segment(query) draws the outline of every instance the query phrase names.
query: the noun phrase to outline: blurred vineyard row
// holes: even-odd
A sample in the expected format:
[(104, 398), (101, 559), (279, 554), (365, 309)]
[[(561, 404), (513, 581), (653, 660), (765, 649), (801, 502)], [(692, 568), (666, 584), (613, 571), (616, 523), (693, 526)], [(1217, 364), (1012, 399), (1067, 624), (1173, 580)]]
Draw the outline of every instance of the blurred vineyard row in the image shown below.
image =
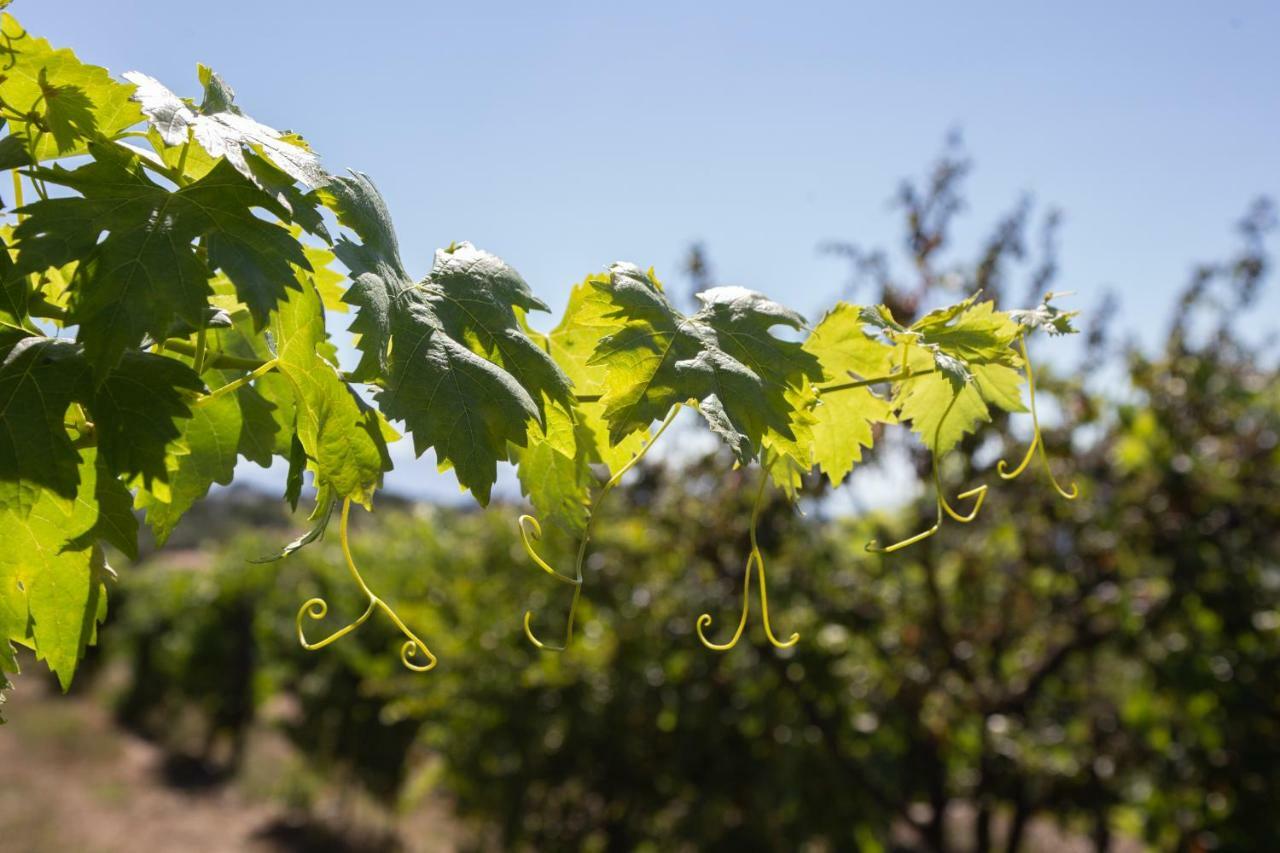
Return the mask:
[[(1273, 347), (1237, 335), (1233, 321), (1253, 305), (1269, 272), (1263, 243), (1272, 211), (1259, 205), (1244, 223), (1239, 254), (1198, 268), (1174, 305), (1162, 346), (1146, 353), (1107, 335), (1103, 307), (1072, 379), (1042, 374), (1048, 452), (1060, 477), (1078, 482), (1081, 499), (1063, 502), (1035, 467), (1013, 482), (999, 483), (995, 461), (1019, 458), (1030, 436), (1023, 418), (1001, 419), (943, 465), (948, 488), (992, 482), (989, 502), (973, 525), (947, 524), (936, 537), (892, 556), (865, 554), (866, 541), (904, 535), (933, 523), (931, 495), (855, 517), (813, 486), (796, 510), (776, 496), (764, 509), (759, 540), (769, 562), (771, 617), (778, 635), (801, 632), (798, 646), (777, 652), (762, 641), (756, 605), (745, 642), (727, 655), (704, 650), (693, 633), (697, 615), (709, 612), (722, 640), (736, 621), (754, 477), (716, 454), (646, 464), (606, 504), (592, 549), (575, 645), (562, 656), (531, 649), (519, 626), (528, 608), (539, 636), (557, 636), (568, 608), (567, 590), (532, 567), (519, 544), (513, 506), (474, 512), (408, 504), (353, 519), (355, 560), (442, 661), (429, 675), (408, 673), (398, 662), (399, 634), (380, 616), (323, 652), (305, 653), (294, 639), (294, 614), (306, 598), (325, 597), (332, 627), (363, 610), (333, 535), (278, 563), (253, 563), (292, 535), (263, 503), (234, 492), (178, 532), (172, 547), (123, 573), (96, 668), (126, 671), (115, 706), (121, 722), (230, 775), (242, 764), (250, 732), (265, 726), (285, 734), (315, 780), (342, 780), (394, 810), (412, 808), (424, 790), (442, 792), (476, 831), (476, 845), (516, 849), (1041, 849), (1034, 835), (1047, 821), (1101, 849), (1138, 844), (1161, 850), (1268, 850), (1280, 827), (1280, 393)], [(846, 246), (861, 286), (908, 317), (947, 276), (932, 269), (948, 220), (940, 214), (962, 168), (944, 162), (922, 194), (904, 190), (912, 287), (890, 278), (882, 261)], [(1025, 209), (1004, 223), (961, 280), (998, 298), (1010, 290), (1028, 226)], [(928, 460), (890, 429), (891, 464), (927, 470)], [(574, 542), (548, 530), (547, 558), (567, 566)], [(1053, 277), (1052, 257), (1031, 266), (1027, 289), (1043, 288)], [(282, 793), (306, 807), (306, 785)]]

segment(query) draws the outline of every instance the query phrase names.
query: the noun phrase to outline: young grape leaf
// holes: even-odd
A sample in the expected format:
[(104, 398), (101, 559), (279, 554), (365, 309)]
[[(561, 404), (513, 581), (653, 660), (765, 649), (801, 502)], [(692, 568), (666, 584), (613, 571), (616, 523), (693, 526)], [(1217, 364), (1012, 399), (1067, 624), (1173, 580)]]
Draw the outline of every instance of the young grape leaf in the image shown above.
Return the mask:
[(634, 433), (615, 446), (609, 443), (603, 403), (599, 402), (606, 368), (588, 363), (597, 340), (621, 327), (620, 321), (607, 319), (612, 309), (608, 299), (591, 285), (593, 281), (607, 283), (608, 275), (592, 275), (571, 290), (568, 306), (559, 324), (548, 335), (532, 330), (520, 315), (524, 332), (556, 361), (572, 382), (579, 399), (572, 409), (555, 402), (546, 408), (545, 426), (531, 422), (526, 447), (511, 446), (510, 451), (517, 468), (522, 490), (543, 519), (550, 518), (577, 532), (585, 526), (591, 490), (595, 480), (590, 464), (603, 463), (612, 475), (642, 450), (649, 435), (648, 430)]
[(940, 373), (923, 375), (904, 382), (899, 405), (899, 418), (911, 421), (912, 428), (935, 454), (946, 453), (981, 422), (990, 422), (989, 403), (1010, 412), (1026, 411), (1021, 401), (1022, 376), (1015, 368), (998, 363), (968, 365), (974, 379), (957, 392), (949, 378)]
[(293, 291), (272, 317), (271, 331), (277, 343), (279, 371), (292, 386), (296, 409), (296, 433), (316, 471), (317, 485), (327, 484), (341, 497), (347, 497), (368, 507), (385, 471), (392, 468), (385, 441), (395, 435), (377, 413), (360, 400), (320, 351), (327, 339), (320, 297), (308, 275), (300, 275), (301, 290)]
[(904, 384), (899, 413), (900, 419), (911, 421), (911, 428), (933, 453), (945, 453), (980, 424), (991, 419), (988, 402), (1007, 411), (1025, 411), (1020, 399), (1020, 391), (1023, 380), (1017, 370), (998, 364), (973, 366), (973, 380), (957, 393), (949, 380), (939, 374), (924, 375)]
[(348, 268), (354, 283), (343, 299), (360, 308), (351, 326), (363, 355), (356, 372), (361, 379), (380, 381), (379, 403), (389, 417), (405, 420), (419, 455), (434, 446), (442, 468), (453, 466), (460, 483), (486, 504), (496, 475), (496, 463), (509, 458), (508, 444), (526, 445), (529, 422), (538, 422), (546, 400), (572, 405), (569, 381), (549, 356), (522, 332), (515, 312), (545, 308), (515, 271), (494, 256), (463, 243), (437, 253), (431, 274), (416, 286), (405, 271), (386, 204), (366, 175), (355, 174), (349, 178), (335, 178), (320, 193), (344, 224), (358, 235), (361, 244), (341, 237), (334, 250)]
[(606, 365), (590, 362), (596, 345), (600, 339), (621, 329), (624, 323), (612, 316), (613, 308), (607, 294), (598, 285), (608, 286), (609, 274), (592, 274), (573, 287), (562, 321), (547, 335), (538, 339), (570, 379), (577, 395), (589, 399), (577, 403), (575, 414), (579, 429), (590, 435), (591, 445), (582, 447), (589, 461), (602, 463), (613, 474), (643, 449), (650, 436), (649, 429), (635, 431), (616, 444), (610, 442), (604, 402), (599, 401), (605, 390)]
[(322, 539), (332, 518), (335, 502), (332, 489), (323, 481), (318, 484), (314, 507), (308, 519), (311, 523), (310, 527), (300, 535), (288, 543), (278, 552), (265, 557), (250, 560), (250, 562), (260, 564), (274, 562), (285, 558), (311, 543)]
[(932, 311), (905, 329), (894, 321), (887, 308), (863, 309), (861, 319), (868, 325), (878, 329), (898, 347), (892, 358), (892, 364), (903, 364), (916, 375), (901, 381), (895, 405), (900, 419), (910, 421), (913, 429), (936, 455), (946, 452), (982, 421), (990, 421), (989, 404), (1011, 411), (1023, 411), (1020, 395), (1022, 377), (1018, 371), (1021, 361), (1011, 347), (1021, 330), (1007, 313), (996, 311), (992, 302), (977, 302), (979, 292), (956, 304)]
[(142, 111), (130, 100), (134, 87), (114, 81), (106, 69), (81, 62), (70, 49), (53, 49), (47, 40), (29, 35), (12, 15), (4, 14), (0, 21), (0, 29), (7, 44), (0, 74), (0, 98), (20, 116), (35, 116), (33, 121), (11, 118), (11, 133), (30, 140), (29, 149), (34, 159), (40, 161), (84, 152), (88, 143), (101, 136), (109, 137), (143, 120)]
[(936, 367), (961, 385), (969, 380), (962, 375), (965, 366), (974, 363), (990, 363), (1013, 364), (1017, 358), (1010, 346), (1016, 339), (1020, 330), (1009, 314), (996, 311), (992, 301), (976, 303), (977, 293), (958, 304), (929, 313), (911, 326), (911, 330), (919, 335), (919, 345), (934, 350)]
[[(803, 328), (801, 317), (757, 294), (737, 288), (717, 288), (704, 294), (704, 308), (691, 318), (683, 315), (669, 302), (656, 280), (632, 264), (614, 264), (608, 282), (592, 284), (611, 301), (612, 310), (607, 316), (622, 322), (622, 328), (600, 340), (589, 362), (606, 366), (604, 402), (613, 443), (665, 416), (673, 405), (694, 400), (710, 428), (726, 441), (740, 461), (746, 462), (757, 454), (769, 429), (787, 438), (794, 438), (786, 390), (799, 387), (805, 374), (816, 380), (820, 375), (817, 359), (803, 352), (799, 344), (782, 341), (767, 332), (775, 325)], [(779, 365), (760, 374), (730, 352), (745, 357), (748, 349), (754, 352), (750, 359), (757, 365)]]
[(512, 446), (511, 455), (516, 464), (521, 488), (541, 517), (556, 519), (577, 532), (585, 527), (592, 477), (586, 451), (592, 445), (592, 437), (579, 423), (575, 423), (572, 411), (555, 402), (545, 408), (544, 426), (536, 422), (531, 423), (526, 447)]
[(1075, 334), (1079, 331), (1074, 326), (1074, 318), (1079, 315), (1080, 311), (1064, 311), (1050, 303), (1061, 294), (1050, 292), (1045, 295), (1041, 304), (1034, 309), (1014, 310), (1008, 312), (1009, 317), (1028, 331), (1043, 330), (1053, 336)]
[[(232, 481), (243, 425), (240, 399), (235, 394), (229, 394), (195, 407), (190, 418), (184, 421), (182, 433), (167, 457), (168, 499), (162, 499), (145, 489), (139, 489), (136, 505), (147, 512), (146, 517), (158, 545), (163, 545), (182, 516), (196, 501), (204, 497), (213, 483), (227, 485)], [(229, 381), (224, 374), (220, 379)]]
[[(873, 426), (877, 423), (893, 423), (892, 404), (876, 395), (870, 386), (864, 386), (823, 393), (814, 411), (813, 440), (813, 460), (834, 485), (839, 485), (861, 459), (863, 449), (874, 445)], [(820, 360), (825, 383), (835, 386), (860, 379), (871, 379), (891, 373), (892, 349), (865, 332), (862, 311), (858, 306), (840, 302), (824, 316), (804, 344), (805, 349)]]

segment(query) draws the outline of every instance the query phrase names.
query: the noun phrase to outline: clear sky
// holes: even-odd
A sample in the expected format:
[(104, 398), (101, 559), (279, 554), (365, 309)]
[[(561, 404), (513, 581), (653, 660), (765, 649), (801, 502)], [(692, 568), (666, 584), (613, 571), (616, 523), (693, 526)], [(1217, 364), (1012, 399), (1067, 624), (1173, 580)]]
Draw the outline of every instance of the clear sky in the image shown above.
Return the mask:
[[(1170, 298), (1195, 260), (1216, 258), (1234, 245), (1231, 226), (1257, 194), (1280, 195), (1280, 4), (1263, 2), (989, 3), (615, 3), (251, 2), (190, 3), (131, 0), (19, 0), (10, 10), (34, 32), (114, 71), (143, 70), (182, 94), (197, 96), (196, 61), (212, 65), (236, 88), (240, 107), (262, 122), (303, 132), (333, 170), (351, 166), (370, 173), (389, 200), (411, 274), (426, 274), (434, 248), (465, 238), (506, 258), (558, 312), (573, 281), (620, 258), (652, 266), (671, 280), (690, 241), (706, 243), (719, 281), (756, 288), (815, 316), (834, 299), (847, 273), (842, 263), (815, 250), (827, 238), (884, 246), (900, 236), (886, 203), (901, 176), (920, 172), (939, 150), (947, 130), (959, 126), (976, 164), (957, 237), (969, 248), (1024, 191), (1065, 210), (1060, 287), (1078, 292), (1078, 307), (1090, 307), (1108, 285), (1122, 294), (1121, 329), (1161, 328)], [(440, 484), (426, 466), (392, 475), (391, 486), (422, 493)]]

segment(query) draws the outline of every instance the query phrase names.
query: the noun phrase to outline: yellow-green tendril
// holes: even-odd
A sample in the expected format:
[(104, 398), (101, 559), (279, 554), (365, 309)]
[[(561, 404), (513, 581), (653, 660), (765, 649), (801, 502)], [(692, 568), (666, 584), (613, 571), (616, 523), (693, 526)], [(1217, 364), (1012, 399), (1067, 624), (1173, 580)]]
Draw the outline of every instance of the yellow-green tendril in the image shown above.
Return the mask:
[(1077, 485), (1073, 482), (1068, 490), (1064, 489), (1057, 480), (1050, 466), (1037, 414), (1035, 380), (1026, 342), (1026, 337), (1024, 333), (1018, 340), (1026, 368), (1029, 393), (1029, 406), (1033, 424), (1033, 438), (1021, 462), (1011, 471), (1007, 470), (1008, 466), (1004, 460), (999, 461), (997, 467), (1000, 477), (1005, 480), (1011, 480), (1019, 476), (1028, 466), (1033, 456), (1039, 449), (1039, 457), (1050, 482), (1055, 490), (1065, 499), (1074, 500), (1080, 495)]
[(779, 641), (772, 631), (769, 615), (764, 557), (758, 546), (757, 535), (758, 520), (768, 480), (768, 473), (762, 470), (760, 484), (753, 506), (749, 530), (751, 550), (745, 565), (743, 585), (743, 601), (739, 623), (731, 639), (723, 644), (714, 643), (707, 639), (704, 630), (714, 620), (709, 613), (700, 614), (696, 622), (696, 630), (702, 644), (710, 650), (725, 651), (732, 649), (738, 642), (744, 632), (749, 613), (751, 578), (753, 566), (758, 573), (763, 627), (768, 640), (775, 648), (790, 648), (798, 642), (800, 635), (794, 632), (786, 641)]
[[(989, 486), (984, 484), (961, 493), (956, 497), (960, 500), (974, 499), (973, 508), (966, 514), (961, 514), (954, 509), (946, 498), (940, 476), (938, 455), (934, 453), (932, 460), (932, 476), (937, 497), (937, 516), (934, 524), (929, 528), (903, 540), (884, 547), (879, 546), (876, 540), (867, 543), (866, 550), (873, 553), (888, 554), (908, 547), (932, 536), (937, 533), (941, 526), (944, 512), (959, 523), (969, 523), (975, 519), (984, 501)], [(942, 427), (959, 397), (956, 393), (938, 424), (935, 435), (935, 447)]]
[[(327, 615), (328, 605), (322, 598), (314, 597), (304, 602), (297, 613), (296, 622), (299, 643), (308, 651), (319, 650), (335, 642), (353, 631), (367, 621), (377, 608), (383, 611), (407, 639), (401, 647), (400, 658), (404, 666), (416, 672), (425, 672), (434, 668), (438, 661), (425, 644), (404, 623), (391, 607), (373, 593), (365, 582), (355, 564), (350, 550), (348, 534), (348, 522), (351, 502), (349, 498), (344, 500), (340, 524), (340, 543), (349, 572), (359, 588), (368, 597), (368, 606), (357, 619), (316, 642), (310, 642), (306, 639), (303, 627), (303, 615), (315, 620), (323, 619)], [(428, 662), (424, 664), (418, 664), (412, 660), (421, 651)]]
[(533, 542), (539, 540), (542, 534), (541, 525), (535, 517), (526, 514), (519, 517), (518, 522), (522, 543), (531, 560), (542, 570), (560, 582), (573, 586), (574, 590), (567, 619), (563, 645), (555, 645), (544, 643), (535, 636), (531, 627), (533, 614), (531, 610), (526, 611), (523, 622), (524, 632), (529, 641), (537, 648), (548, 651), (564, 651), (571, 642), (576, 611), (581, 595), (583, 580), (582, 570), (597, 511), (604, 498), (645, 455), (672, 422), (681, 407), (678, 403), (672, 409), (657, 431), (638, 453), (615, 473), (605, 484), (590, 506), (585, 527), (576, 556), (573, 577), (560, 572), (547, 563), (535, 550)]

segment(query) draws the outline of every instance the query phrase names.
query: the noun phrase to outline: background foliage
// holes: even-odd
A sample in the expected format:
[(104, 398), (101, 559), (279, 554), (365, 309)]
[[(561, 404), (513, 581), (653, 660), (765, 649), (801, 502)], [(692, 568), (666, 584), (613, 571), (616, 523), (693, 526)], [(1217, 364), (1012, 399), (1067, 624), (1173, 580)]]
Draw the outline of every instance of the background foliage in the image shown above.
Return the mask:
[[(757, 474), (732, 469), (724, 452), (645, 464), (607, 507), (590, 562), (580, 641), (568, 655), (535, 654), (521, 642), (516, 617), (526, 607), (551, 624), (566, 603), (561, 585), (530, 583), (515, 529), (503, 516), (421, 506), (384, 514), (356, 528), (357, 557), (449, 661), (430, 679), (418, 680), (394, 666), (392, 633), (376, 629), (318, 659), (294, 651), (283, 639), (299, 592), (326, 594), (346, 613), (337, 543), (326, 541), (271, 570), (246, 567), (243, 555), (270, 549), (279, 536), (256, 534), (218, 547), (206, 573), (160, 563), (131, 577), (117, 632), (131, 636), (132, 687), (121, 707), (126, 720), (162, 722), (194, 703), (211, 725), (240, 731), (274, 696), (293, 695), (305, 712), (281, 724), (324, 772), (348, 777), (394, 803), (422, 750), (440, 760), (438, 782), (490, 843), (527, 848), (686, 848), (1031, 849), (1035, 820), (1049, 817), (1105, 848), (1139, 838), (1155, 849), (1263, 850), (1276, 832), (1280, 703), (1271, 675), (1280, 661), (1280, 579), (1277, 556), (1280, 411), (1272, 350), (1238, 337), (1231, 324), (1266, 281), (1270, 208), (1260, 203), (1243, 222), (1241, 252), (1222, 263), (1202, 265), (1179, 295), (1162, 349), (1144, 354), (1094, 328), (1078, 379), (1042, 378), (1057, 412), (1046, 438), (1056, 458), (1069, 448), (1082, 499), (1064, 503), (1031, 474), (1003, 486), (972, 528), (951, 527), (916, 548), (879, 558), (862, 552), (867, 539), (908, 531), (933, 518), (933, 501), (861, 518), (829, 518), (828, 486), (808, 483), (802, 516), (775, 497), (761, 514), (760, 541), (773, 569), (773, 624), (806, 638), (791, 650), (770, 650), (754, 625), (734, 655), (709, 655), (695, 643), (694, 618), (704, 610), (725, 621), (748, 545), (746, 523)], [(957, 193), (967, 164), (950, 153), (922, 185), (904, 190), (910, 287), (858, 252), (859, 287), (877, 287), (909, 311), (914, 289), (935, 286), (933, 245), (946, 245), (946, 217), (931, 235), (912, 227)], [(947, 264), (991, 288), (1043, 287), (1055, 258), (1025, 251), (1031, 211), (1022, 209), (1004, 222), (976, 264)], [(1026, 445), (1022, 426), (997, 419), (994, 432), (954, 459), (956, 479), (978, 478)], [(570, 542), (554, 539), (551, 555), (567, 560)]]

